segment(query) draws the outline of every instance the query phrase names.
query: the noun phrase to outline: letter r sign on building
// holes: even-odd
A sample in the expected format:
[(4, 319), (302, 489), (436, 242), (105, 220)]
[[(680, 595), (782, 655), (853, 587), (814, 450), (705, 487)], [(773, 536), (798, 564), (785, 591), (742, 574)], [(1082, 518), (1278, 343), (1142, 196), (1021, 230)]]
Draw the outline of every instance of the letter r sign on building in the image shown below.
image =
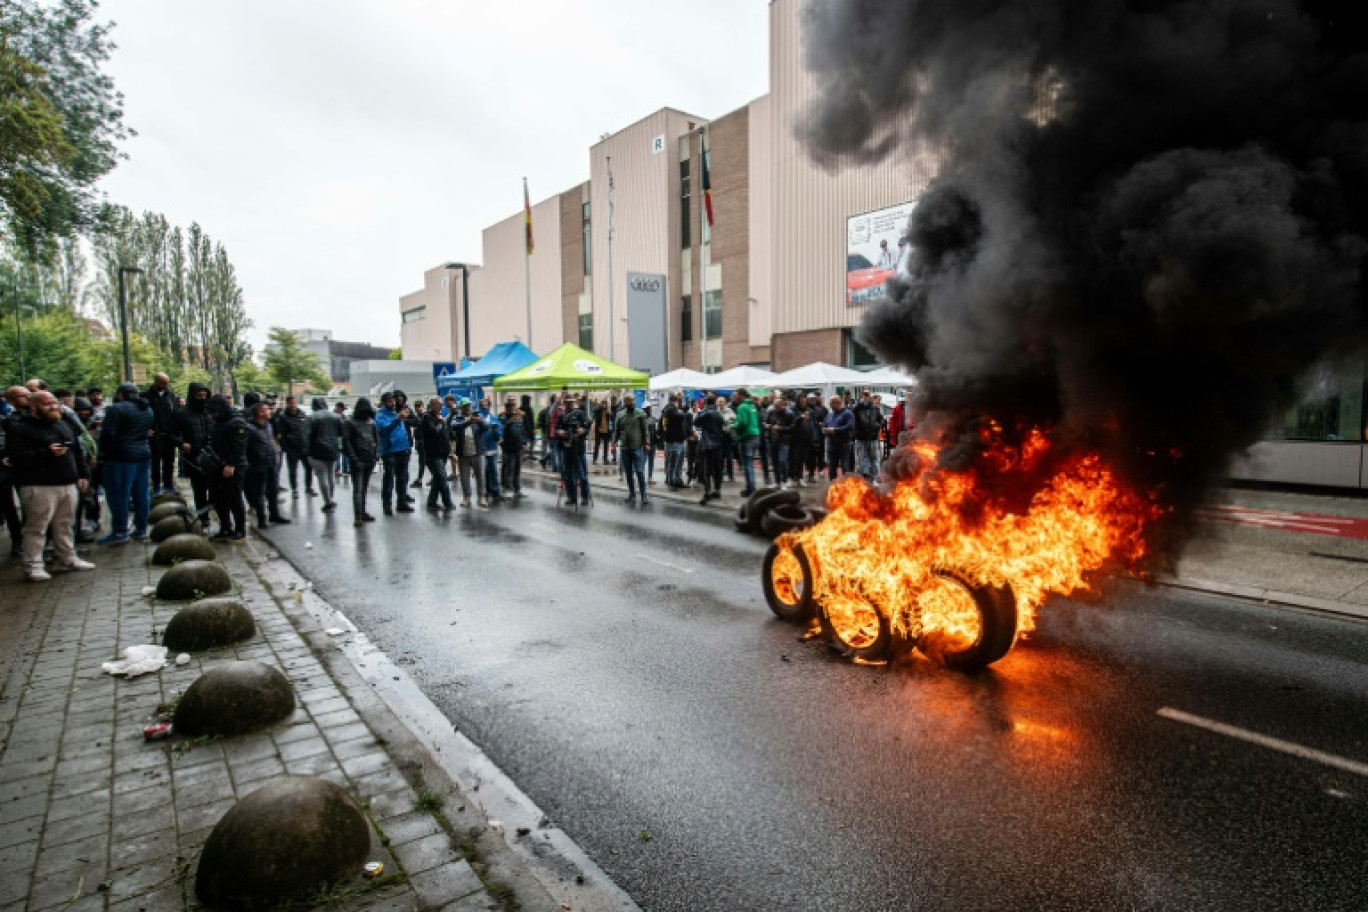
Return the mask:
[(661, 134), (653, 138), (651, 144), (651, 148), (652, 154), (657, 154), (664, 151), (665, 147), (665, 135)]

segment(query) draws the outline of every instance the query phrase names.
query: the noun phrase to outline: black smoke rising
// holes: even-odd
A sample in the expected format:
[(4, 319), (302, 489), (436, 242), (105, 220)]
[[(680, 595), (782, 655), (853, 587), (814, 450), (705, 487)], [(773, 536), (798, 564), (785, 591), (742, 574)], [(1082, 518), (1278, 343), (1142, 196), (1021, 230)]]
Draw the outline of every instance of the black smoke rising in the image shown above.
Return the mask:
[(1368, 32), (1335, 22), (1335, 4), (1266, 0), (1191, 2), (1142, 0), (817, 0), (805, 9), (806, 56), (821, 91), (801, 128), (815, 159), (835, 168), (851, 160), (896, 166), (909, 134), (943, 152), (944, 167), (914, 212), (908, 232), (919, 256), (912, 281), (890, 286), (890, 300), (868, 312), (859, 336), (887, 361), (917, 373), (928, 426), (945, 435), (957, 462), (982, 454), (984, 417), (1002, 422), (1007, 438), (1029, 426), (1046, 426), (1061, 443), (1100, 448), (1135, 483), (1173, 507), (1173, 521), (1154, 529), (1156, 552), (1175, 555), (1188, 516), (1208, 486), (1296, 400), (1298, 381), (1322, 359), (1363, 349), (1367, 337), (1364, 268), (1368, 223)]

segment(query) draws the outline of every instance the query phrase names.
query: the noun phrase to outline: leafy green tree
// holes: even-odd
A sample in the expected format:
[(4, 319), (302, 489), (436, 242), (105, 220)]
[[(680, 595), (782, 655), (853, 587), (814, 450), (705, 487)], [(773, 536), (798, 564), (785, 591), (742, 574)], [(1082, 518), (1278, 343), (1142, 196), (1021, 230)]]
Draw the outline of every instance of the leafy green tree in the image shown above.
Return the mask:
[(269, 389), (273, 383), (268, 374), (253, 361), (249, 359), (236, 366), (232, 379), (233, 391), (235, 397), (246, 391), (260, 391)]
[(403, 359), (402, 348), (395, 348), (390, 351), (388, 355), (388, 359), (398, 361)]
[(82, 320), (60, 309), (40, 310), (28, 304), (20, 304), (23, 309), (23, 372), (28, 376), (22, 376), (18, 354), (18, 331), (12, 306), (5, 308), (5, 319), (0, 320), (0, 362), (5, 386), (23, 382), (30, 377), (41, 377), (55, 388), (60, 386), (75, 387), (87, 385), (89, 378), (88, 348), (89, 338), (86, 326)]
[(317, 356), (303, 348), (296, 333), (279, 327), (272, 327), (269, 332), (269, 342), (263, 355), (263, 365), (268, 376), (280, 387), (284, 387), (288, 395), (293, 394), (295, 383), (326, 389), (330, 386), (330, 380)]
[(103, 70), (113, 46), (109, 39), (109, 25), (93, 22), (96, 0), (5, 0), (0, 5), (0, 221), (7, 233), (35, 258), (47, 253), (57, 238), (70, 237), (94, 223), (98, 208), (97, 181), (115, 167), (121, 155), (117, 145), (131, 133), (123, 122), (123, 98)]

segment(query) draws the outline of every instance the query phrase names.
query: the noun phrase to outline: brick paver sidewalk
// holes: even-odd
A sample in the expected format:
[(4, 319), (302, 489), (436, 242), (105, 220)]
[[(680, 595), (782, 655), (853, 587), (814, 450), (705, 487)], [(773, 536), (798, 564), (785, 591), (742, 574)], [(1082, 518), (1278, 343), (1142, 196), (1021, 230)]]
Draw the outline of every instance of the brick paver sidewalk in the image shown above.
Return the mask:
[[(404, 756), (354, 709), (357, 693), (314, 653), (328, 639), (291, 593), (268, 593), (237, 545), (216, 546), (258, 624), (258, 634), (242, 645), (195, 654), (188, 665), (129, 680), (107, 676), (99, 667), (129, 646), (159, 642), (159, 632), (179, 605), (157, 603), (141, 594), (162, 572), (146, 563), (152, 549), (135, 544), (89, 552), (100, 568), (92, 573), (56, 574), (49, 584), (25, 584), (16, 561), (0, 564), (0, 623), (23, 615), (21, 603), (37, 599), (34, 624), (0, 697), (0, 910), (182, 910), (194, 907), (193, 880), (199, 850), (213, 826), (237, 799), (284, 774), (317, 775), (345, 786), (368, 808), (374, 829), (370, 859), (385, 862), (385, 876), (371, 881), (358, 875), (315, 905), (351, 910), (472, 909), (544, 908), (550, 897), (516, 896), (493, 880), (476, 838), (483, 822), (448, 785), (426, 786), (421, 761)], [(282, 669), (295, 688), (299, 706), (291, 718), (262, 732), (230, 738), (144, 742), (141, 729), (208, 667), (238, 659), (258, 660)]]

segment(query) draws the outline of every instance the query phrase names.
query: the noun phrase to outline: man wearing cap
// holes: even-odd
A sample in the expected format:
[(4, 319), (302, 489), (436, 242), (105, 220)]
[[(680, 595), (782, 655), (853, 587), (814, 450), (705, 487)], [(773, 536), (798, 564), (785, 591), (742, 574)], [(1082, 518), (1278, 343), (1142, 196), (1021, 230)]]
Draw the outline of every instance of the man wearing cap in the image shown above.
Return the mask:
[(78, 557), (74, 548), (74, 528), (78, 491), (84, 491), (88, 484), (88, 467), (76, 434), (63, 418), (61, 405), (49, 391), (37, 391), (28, 396), (28, 413), (7, 424), (5, 456), (9, 461), (24, 510), (22, 557), (28, 581), (41, 582), (51, 578), (44, 567), (43, 550), (47, 534), (51, 534), (57, 562), (70, 570), (93, 570), (95, 565)]
[(409, 415), (407, 407), (398, 410), (395, 393), (387, 392), (381, 396), (382, 407), (375, 415), (375, 425), (380, 444), (380, 453), (383, 466), (381, 494), (383, 513), (389, 517), (396, 510), (401, 513), (413, 513), (413, 509), (409, 504), (407, 493), (410, 455), (412, 448), (411, 439), (405, 422)]
[(484, 423), (481, 415), (471, 410), (471, 401), (467, 398), (462, 398), (459, 403), (459, 412), (448, 420), (453, 456), (456, 460), (463, 496), (461, 507), (469, 508), (471, 504), (471, 473), (475, 475), (475, 494), (479, 507), (486, 507), (484, 476), (484, 459), (480, 449), (480, 440), (484, 433)]
[(587, 504), (590, 498), (586, 466), (586, 452), (587, 438), (590, 428), (590, 420), (578, 404), (578, 398), (573, 392), (563, 394), (564, 410), (556, 425), (556, 434), (559, 445), (562, 471), (562, 481), (568, 505), (575, 506), (582, 500)]
[(149, 464), (151, 460), (151, 442), (154, 431), (154, 417), (149, 404), (132, 383), (123, 383), (116, 388), (114, 404), (108, 407), (98, 442), (101, 471), (111, 522), (111, 532), (98, 540), (99, 545), (122, 544), (130, 541), (129, 510), (132, 501), (134, 527), (132, 538), (141, 540), (146, 538), (149, 509)]

